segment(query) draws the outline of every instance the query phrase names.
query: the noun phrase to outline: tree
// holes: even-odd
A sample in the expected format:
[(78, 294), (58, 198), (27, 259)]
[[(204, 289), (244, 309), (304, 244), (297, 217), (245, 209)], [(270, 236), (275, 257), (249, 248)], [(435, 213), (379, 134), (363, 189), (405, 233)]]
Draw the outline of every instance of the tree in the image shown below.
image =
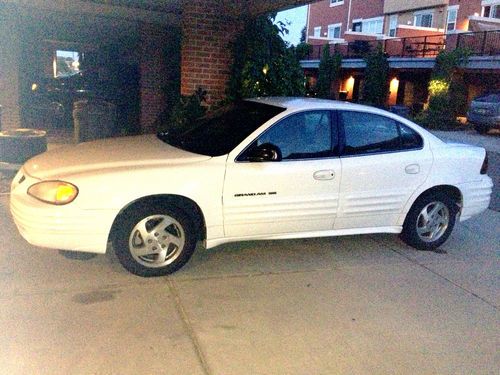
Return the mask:
[(386, 56), (381, 47), (379, 46), (376, 51), (372, 52), (365, 57), (366, 64), (367, 64), (365, 72), (365, 83), (363, 89), (363, 102), (369, 105), (380, 107), (385, 106), (389, 92), (389, 83), (388, 79), (389, 71), (389, 64)]
[(280, 35), (287, 33), (286, 25), (281, 22), (274, 24), (275, 14), (261, 16), (247, 21), (244, 29), (237, 37), (232, 46), (233, 60), (228, 88), (228, 95), (231, 100), (245, 97), (268, 96), (298, 96), (304, 94), (304, 75), (296, 56), (294, 47), (290, 47), (281, 39)]
[(316, 89), (318, 97), (323, 98), (335, 98), (335, 94), (332, 95), (331, 89), (332, 83), (338, 78), (340, 71), (341, 67), (342, 57), (339, 52), (335, 52), (333, 56), (330, 55), (330, 44), (323, 45), (322, 54), (319, 66), (318, 75), (318, 79)]
[(306, 38), (307, 30), (306, 26), (304, 26), (301, 31), (300, 43), (304, 43), (306, 42)]

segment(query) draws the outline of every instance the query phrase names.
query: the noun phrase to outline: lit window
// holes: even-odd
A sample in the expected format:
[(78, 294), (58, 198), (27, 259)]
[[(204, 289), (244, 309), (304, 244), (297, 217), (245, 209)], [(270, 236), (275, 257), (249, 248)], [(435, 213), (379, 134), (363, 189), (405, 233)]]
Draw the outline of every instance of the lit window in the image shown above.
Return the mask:
[(432, 27), (433, 16), (433, 12), (423, 12), (421, 13), (416, 13), (414, 16), (414, 24), (415, 26), (424, 27)]
[(328, 26), (328, 39), (336, 39), (340, 38), (341, 29), (341, 25), (340, 23), (338, 24), (333, 24)]
[(314, 37), (317, 38), (321, 37), (321, 26), (317, 27), (315, 27), (314, 30)]
[(54, 68), (54, 77), (69, 76), (76, 74), (80, 71), (80, 53), (76, 51), (57, 50), (55, 55)]
[(449, 8), (448, 6), (447, 21), (447, 30), (450, 31), (454, 30), (456, 29), (457, 19), (458, 10), (458, 6), (450, 6)]

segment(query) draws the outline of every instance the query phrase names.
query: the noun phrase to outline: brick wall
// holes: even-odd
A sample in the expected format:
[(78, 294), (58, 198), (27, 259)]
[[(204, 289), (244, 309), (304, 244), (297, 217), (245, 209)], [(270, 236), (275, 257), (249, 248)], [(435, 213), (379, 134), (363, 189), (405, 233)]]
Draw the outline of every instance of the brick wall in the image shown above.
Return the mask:
[[(343, 37), (344, 32), (347, 30), (346, 26), (349, 0), (345, 0), (343, 4), (334, 6), (330, 6), (330, 0), (325, 0), (310, 5), (309, 14), (309, 27), (307, 33), (308, 37), (312, 37), (314, 34), (314, 28), (320, 26), (321, 26), (321, 37), (327, 37), (328, 25), (331, 24), (342, 23), (340, 37)], [(313, 39), (309, 39), (309, 43), (313, 42)]]
[[(330, 6), (330, 0), (324, 0), (310, 5), (308, 37), (314, 36), (314, 28), (318, 26), (322, 26), (321, 36), (326, 38), (329, 24), (342, 23), (340, 38), (344, 38), (344, 33), (352, 28), (352, 23), (353, 19), (367, 19), (375, 17), (383, 16), (383, 8), (384, 0), (373, 0), (369, 1), (363, 0), (344, 0), (343, 4), (334, 6)], [(351, 7), (351, 10), (348, 21), (349, 3)], [(310, 39), (308, 43), (312, 43), (315, 39)]]
[(20, 46), (18, 21), (16, 16), (17, 12), (11, 9), (3, 9), (0, 5), (0, 104), (3, 108), (2, 120), (2, 130), (9, 129), (20, 128), (19, 88), (19, 72)]
[(231, 52), (229, 46), (243, 22), (229, 15), (221, 1), (209, 0), (203, 1), (199, 0), (183, 1), (182, 30), (181, 71), (181, 94), (186, 95), (192, 94), (199, 86), (208, 91), (207, 101), (210, 105), (216, 103), (224, 98), (230, 72), (231, 58)]
[(467, 17), (474, 15), (475, 12), (481, 15), (481, 0), (450, 0), (449, 4), (450, 6), (455, 5), (459, 6), (457, 18), (457, 22), (456, 29), (459, 30), (468, 30), (469, 21)]
[(140, 31), (141, 35), (140, 52), (140, 95), (141, 109), (140, 118), (141, 128), (144, 133), (152, 132), (156, 131), (155, 126), (155, 122), (159, 116), (165, 109), (165, 96), (164, 89), (167, 84), (173, 77), (175, 69), (178, 69), (178, 62), (169, 58), (171, 56), (166, 52), (168, 43), (178, 43), (177, 38), (172, 37), (173, 30), (169, 30), (159, 25), (143, 24)]
[(349, 28), (352, 28), (352, 19), (366, 19), (376, 17), (383, 16), (384, 0), (372, 0), (368, 1), (364, 0), (352, 0), (351, 9), (351, 17)]

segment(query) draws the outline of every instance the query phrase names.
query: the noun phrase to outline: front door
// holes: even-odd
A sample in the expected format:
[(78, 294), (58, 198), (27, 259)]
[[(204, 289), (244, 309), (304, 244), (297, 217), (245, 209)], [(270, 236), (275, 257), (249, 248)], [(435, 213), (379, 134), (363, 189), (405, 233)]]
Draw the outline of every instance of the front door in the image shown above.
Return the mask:
[[(338, 155), (338, 136), (336, 124), (332, 123), (331, 111), (308, 111), (291, 115), (273, 125), (263, 133), (235, 160), (228, 158), (223, 196), (224, 228), (226, 237), (238, 237), (332, 230), (338, 206), (341, 167)], [(250, 161), (247, 156), (252, 149), (264, 145), (270, 145), (281, 154), (277, 161)]]

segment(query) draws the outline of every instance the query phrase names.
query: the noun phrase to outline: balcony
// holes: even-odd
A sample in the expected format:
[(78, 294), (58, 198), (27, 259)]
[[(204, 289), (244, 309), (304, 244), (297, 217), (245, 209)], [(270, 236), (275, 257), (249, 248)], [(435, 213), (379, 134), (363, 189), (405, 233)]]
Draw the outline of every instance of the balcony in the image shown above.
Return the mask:
[[(330, 54), (338, 52), (346, 59), (353, 59), (362, 58), (368, 53), (376, 50), (381, 47), (388, 57), (409, 58), (435, 58), (442, 49), (451, 50), (458, 48), (468, 49), (472, 56), (491, 56), (500, 55), (500, 30), (493, 30), (491, 31), (472, 32), (452, 34), (437, 34), (418, 36), (371, 40), (355, 40), (350, 42), (339, 44), (330, 44)], [(305, 60), (321, 60), (323, 45), (313, 45), (309, 54)]]

